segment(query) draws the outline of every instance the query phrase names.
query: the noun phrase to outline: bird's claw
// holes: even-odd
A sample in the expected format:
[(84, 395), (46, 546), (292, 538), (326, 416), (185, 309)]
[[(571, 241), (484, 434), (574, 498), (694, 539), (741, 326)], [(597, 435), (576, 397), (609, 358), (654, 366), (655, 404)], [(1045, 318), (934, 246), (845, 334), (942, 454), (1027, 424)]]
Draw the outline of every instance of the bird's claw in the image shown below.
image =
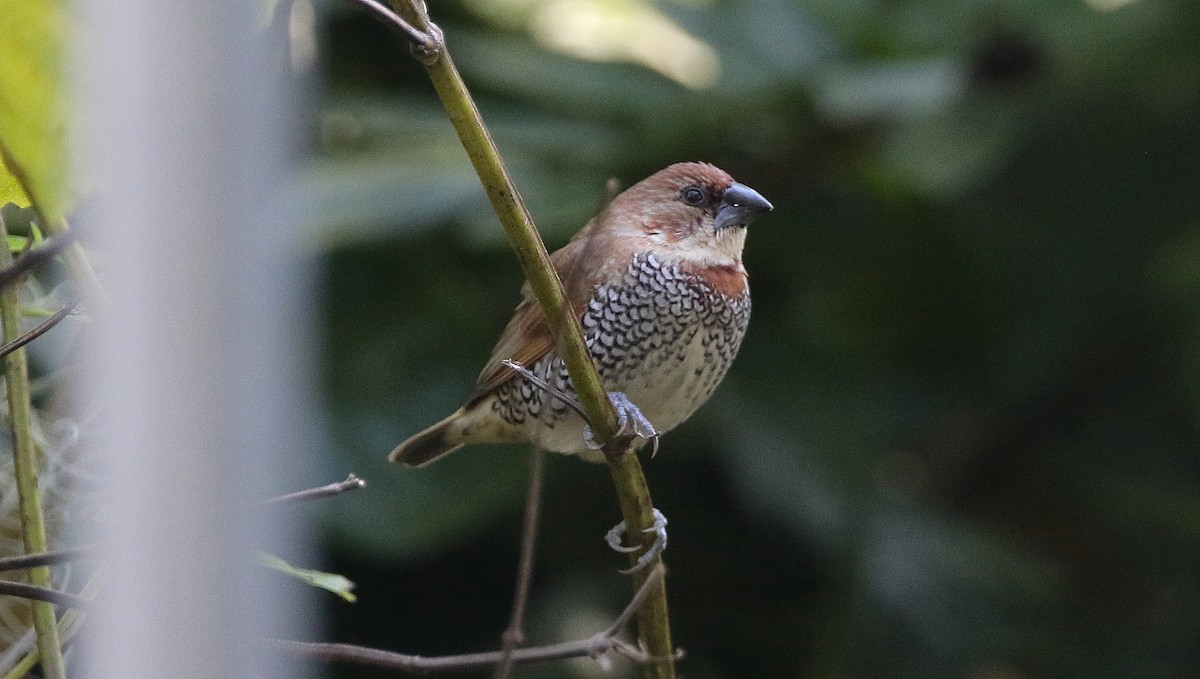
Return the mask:
[[(654, 541), (638, 559), (633, 567), (618, 571), (623, 574), (631, 574), (645, 569), (657, 555), (664, 551), (667, 545), (667, 520), (660, 510), (652, 508), (654, 524), (642, 532), (655, 535)], [(626, 546), (621, 543), (626, 531), (626, 523), (623, 520), (606, 533), (605, 539), (610, 548), (621, 553), (632, 553), (641, 549), (642, 545)]]
[(618, 416), (618, 436), (631, 436), (653, 441), (656, 453), (657, 448), (658, 432), (650, 421), (634, 403), (622, 392), (608, 392), (608, 396), (613, 404)]
[[(652, 445), (651, 458), (657, 454), (659, 442), (659, 434), (653, 425), (633, 402), (622, 392), (608, 392), (608, 396), (616, 412), (618, 420), (618, 426), (617, 439), (627, 439), (640, 438), (651, 441)], [(589, 450), (600, 450), (603, 446), (602, 442), (597, 441), (589, 423), (584, 429), (583, 434), (585, 445)]]

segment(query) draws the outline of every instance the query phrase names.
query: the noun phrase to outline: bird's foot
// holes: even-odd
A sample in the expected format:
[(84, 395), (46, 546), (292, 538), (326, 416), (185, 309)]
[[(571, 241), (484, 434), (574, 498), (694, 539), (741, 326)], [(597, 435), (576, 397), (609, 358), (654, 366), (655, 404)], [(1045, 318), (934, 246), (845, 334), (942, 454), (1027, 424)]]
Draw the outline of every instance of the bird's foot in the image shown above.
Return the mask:
[[(653, 425), (633, 402), (622, 392), (608, 392), (609, 399), (613, 405), (618, 417), (618, 426), (617, 439), (630, 441), (634, 438), (640, 438), (651, 441), (652, 445), (651, 457), (657, 454), (659, 442), (659, 434)], [(583, 435), (585, 446), (591, 450), (600, 450), (603, 446), (602, 442), (597, 441), (590, 425), (584, 427)]]
[[(657, 454), (659, 445), (659, 434), (652, 424), (624, 392), (607, 392), (618, 418), (618, 430), (615, 438), (626, 445), (634, 438), (641, 438), (652, 442), (651, 458)], [(551, 385), (541, 378), (534, 374), (519, 362), (506, 358), (502, 363), (531, 383), (553, 397), (560, 400), (587, 421), (587, 416), (581, 405), (574, 397)], [(601, 450), (604, 444), (596, 440), (589, 423), (583, 430), (583, 438), (586, 447), (591, 450)]]
[[(629, 569), (618, 571), (623, 574), (631, 574), (642, 570), (648, 566), (652, 560), (667, 547), (667, 520), (660, 510), (652, 507), (652, 514), (654, 518), (654, 524), (642, 532), (655, 535), (655, 540), (637, 560), (634, 566)], [(626, 531), (626, 523), (623, 520), (606, 533), (605, 539), (610, 548), (621, 553), (632, 553), (641, 549), (643, 545), (625, 546), (621, 543)]]

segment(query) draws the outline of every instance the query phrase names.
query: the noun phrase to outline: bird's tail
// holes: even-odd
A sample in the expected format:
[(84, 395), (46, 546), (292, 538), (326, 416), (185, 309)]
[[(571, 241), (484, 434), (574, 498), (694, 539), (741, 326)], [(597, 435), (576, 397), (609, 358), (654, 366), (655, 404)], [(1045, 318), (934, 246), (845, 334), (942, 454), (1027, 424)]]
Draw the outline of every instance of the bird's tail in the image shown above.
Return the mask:
[(464, 444), (457, 426), (459, 418), (464, 414), (464, 409), (460, 409), (448, 417), (400, 443), (389, 455), (388, 460), (416, 467), (420, 467), (430, 463), (461, 448)]

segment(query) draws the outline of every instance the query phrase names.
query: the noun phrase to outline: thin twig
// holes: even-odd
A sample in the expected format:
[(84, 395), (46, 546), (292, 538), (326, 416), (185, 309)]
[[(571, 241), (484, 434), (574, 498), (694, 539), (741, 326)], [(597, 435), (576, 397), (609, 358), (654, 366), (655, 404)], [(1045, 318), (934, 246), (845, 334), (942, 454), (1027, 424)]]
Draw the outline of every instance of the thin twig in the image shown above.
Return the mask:
[(75, 560), (96, 554), (96, 547), (86, 546), (75, 548), (58, 550), (12, 557), (0, 558), (0, 572), (25, 569), (40, 566), (51, 565)]
[(22, 583), (6, 581), (0, 581), (0, 595), (12, 596), (59, 605), (70, 608), (84, 609), (92, 604), (92, 600), (68, 593), (44, 587)]
[(524, 273), (545, 314), (548, 325), (555, 339), (557, 348), (567, 367), (574, 388), (599, 441), (609, 441), (618, 434), (617, 416), (589, 353), (575, 312), (571, 307), (544, 244), (484, 122), (450, 56), (440, 31), (427, 15), (420, 0), (390, 0), (395, 13), (430, 38), (438, 41), (438, 59), (424, 63), (431, 80), (465, 149), (497, 215), (510, 239)]
[(417, 29), (398, 15), (376, 0), (345, 0), (349, 3), (356, 5), (365, 10), (374, 17), (406, 37), (412, 42), (420, 45), (425, 49), (431, 52), (436, 51), (438, 47), (436, 41), (429, 35)]
[(74, 240), (74, 233), (66, 232), (52, 237), (48, 238), (35, 248), (30, 249), (15, 260), (11, 265), (0, 270), (0, 287), (6, 286), (18, 280), (26, 273), (36, 267), (53, 259), (63, 252)]
[(0, 347), (0, 357), (5, 356), (24, 346), (48, 331), (68, 316), (75, 312), (75, 305), (71, 304), (60, 309), (32, 329)]
[[(18, 493), (18, 506), (23, 544), (27, 555), (48, 552), (45, 522), (38, 482), (38, 456), (32, 429), (32, 409), (27, 354), (22, 348), (3, 357), (12, 440), (13, 472)], [(37, 633), (44, 674), (49, 679), (66, 679), (54, 606), (43, 601), (35, 601), (32, 606), (34, 627)], [(11, 342), (19, 336), (20, 307), (17, 292), (13, 287), (0, 288), (0, 341)], [(52, 591), (52, 576), (47, 565), (28, 569), (29, 586)], [(12, 256), (7, 246), (7, 231), (4, 220), (0, 217), (0, 260), (0, 268), (12, 266)]]
[[(303, 642), (283, 640), (268, 640), (266, 644), (281, 651), (327, 661), (376, 666), (413, 673), (424, 674), (487, 668), (495, 665), (503, 659), (504, 651), (434, 657), (424, 657), (347, 644)], [(661, 659), (644, 653), (619, 638), (645, 600), (662, 581), (665, 570), (659, 565), (649, 573), (645, 583), (610, 627), (589, 638), (549, 645), (516, 649), (510, 654), (513, 664), (528, 664), (581, 657), (600, 658), (610, 652), (616, 652), (638, 663), (658, 663)], [(679, 657), (673, 651), (669, 658)]]
[(581, 405), (574, 397), (551, 385), (536, 375), (521, 363), (511, 359), (505, 359), (500, 362), (514, 371), (535, 386), (544, 391), (548, 395), (561, 401), (580, 416), (586, 419), (586, 414)]
[(351, 472), (344, 481), (299, 491), (267, 499), (261, 504), (268, 505), (288, 504), (325, 498), (365, 487), (367, 482)]
[(614, 637), (630, 622), (648, 596), (652, 595), (652, 587), (663, 584), (665, 573), (665, 566), (658, 564), (647, 573), (645, 581), (625, 608), (610, 627), (603, 633), (605, 636)]
[[(13, 657), (6, 653), (0, 661), (0, 672), (5, 672), (2, 679), (24, 679), (40, 659), (39, 650), (35, 647), (25, 653), (25, 657), (11, 665), (11, 669), (6, 671), (3, 666)], [(63, 645), (68, 644), (77, 632), (86, 614), (80, 609), (70, 609), (65, 612), (59, 621), (58, 628)], [(103, 578), (103, 568), (90, 577), (79, 592), (79, 596), (86, 598), (94, 597), (100, 589)]]
[(513, 667), (513, 654), (516, 648), (524, 643), (524, 621), (531, 581), (537, 535), (539, 529), (542, 492), (544, 485), (544, 469), (545, 451), (534, 445), (530, 451), (530, 475), (525, 508), (517, 581), (512, 612), (509, 624), (502, 636), (501, 658), (493, 675), (494, 679), (508, 679)]
[[(483, 653), (436, 657), (426, 657), (398, 653), (348, 644), (303, 642), (284, 640), (268, 640), (268, 644), (276, 649), (321, 660), (374, 666), (421, 674), (488, 668), (498, 663), (503, 652), (499, 651)], [(603, 654), (611, 649), (612, 645), (596, 644), (591, 639), (559, 644), (519, 649), (512, 653), (513, 661), (518, 664), (527, 664)]]

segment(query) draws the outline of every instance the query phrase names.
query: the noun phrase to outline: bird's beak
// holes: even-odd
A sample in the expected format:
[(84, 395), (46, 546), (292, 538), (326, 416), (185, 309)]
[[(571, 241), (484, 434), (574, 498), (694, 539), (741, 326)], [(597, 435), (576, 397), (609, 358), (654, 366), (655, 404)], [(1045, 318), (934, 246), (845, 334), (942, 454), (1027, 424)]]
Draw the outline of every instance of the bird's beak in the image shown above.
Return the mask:
[(718, 230), (730, 227), (745, 227), (758, 215), (774, 209), (772, 204), (756, 191), (740, 183), (733, 183), (723, 193), (720, 206), (716, 214), (715, 223)]

